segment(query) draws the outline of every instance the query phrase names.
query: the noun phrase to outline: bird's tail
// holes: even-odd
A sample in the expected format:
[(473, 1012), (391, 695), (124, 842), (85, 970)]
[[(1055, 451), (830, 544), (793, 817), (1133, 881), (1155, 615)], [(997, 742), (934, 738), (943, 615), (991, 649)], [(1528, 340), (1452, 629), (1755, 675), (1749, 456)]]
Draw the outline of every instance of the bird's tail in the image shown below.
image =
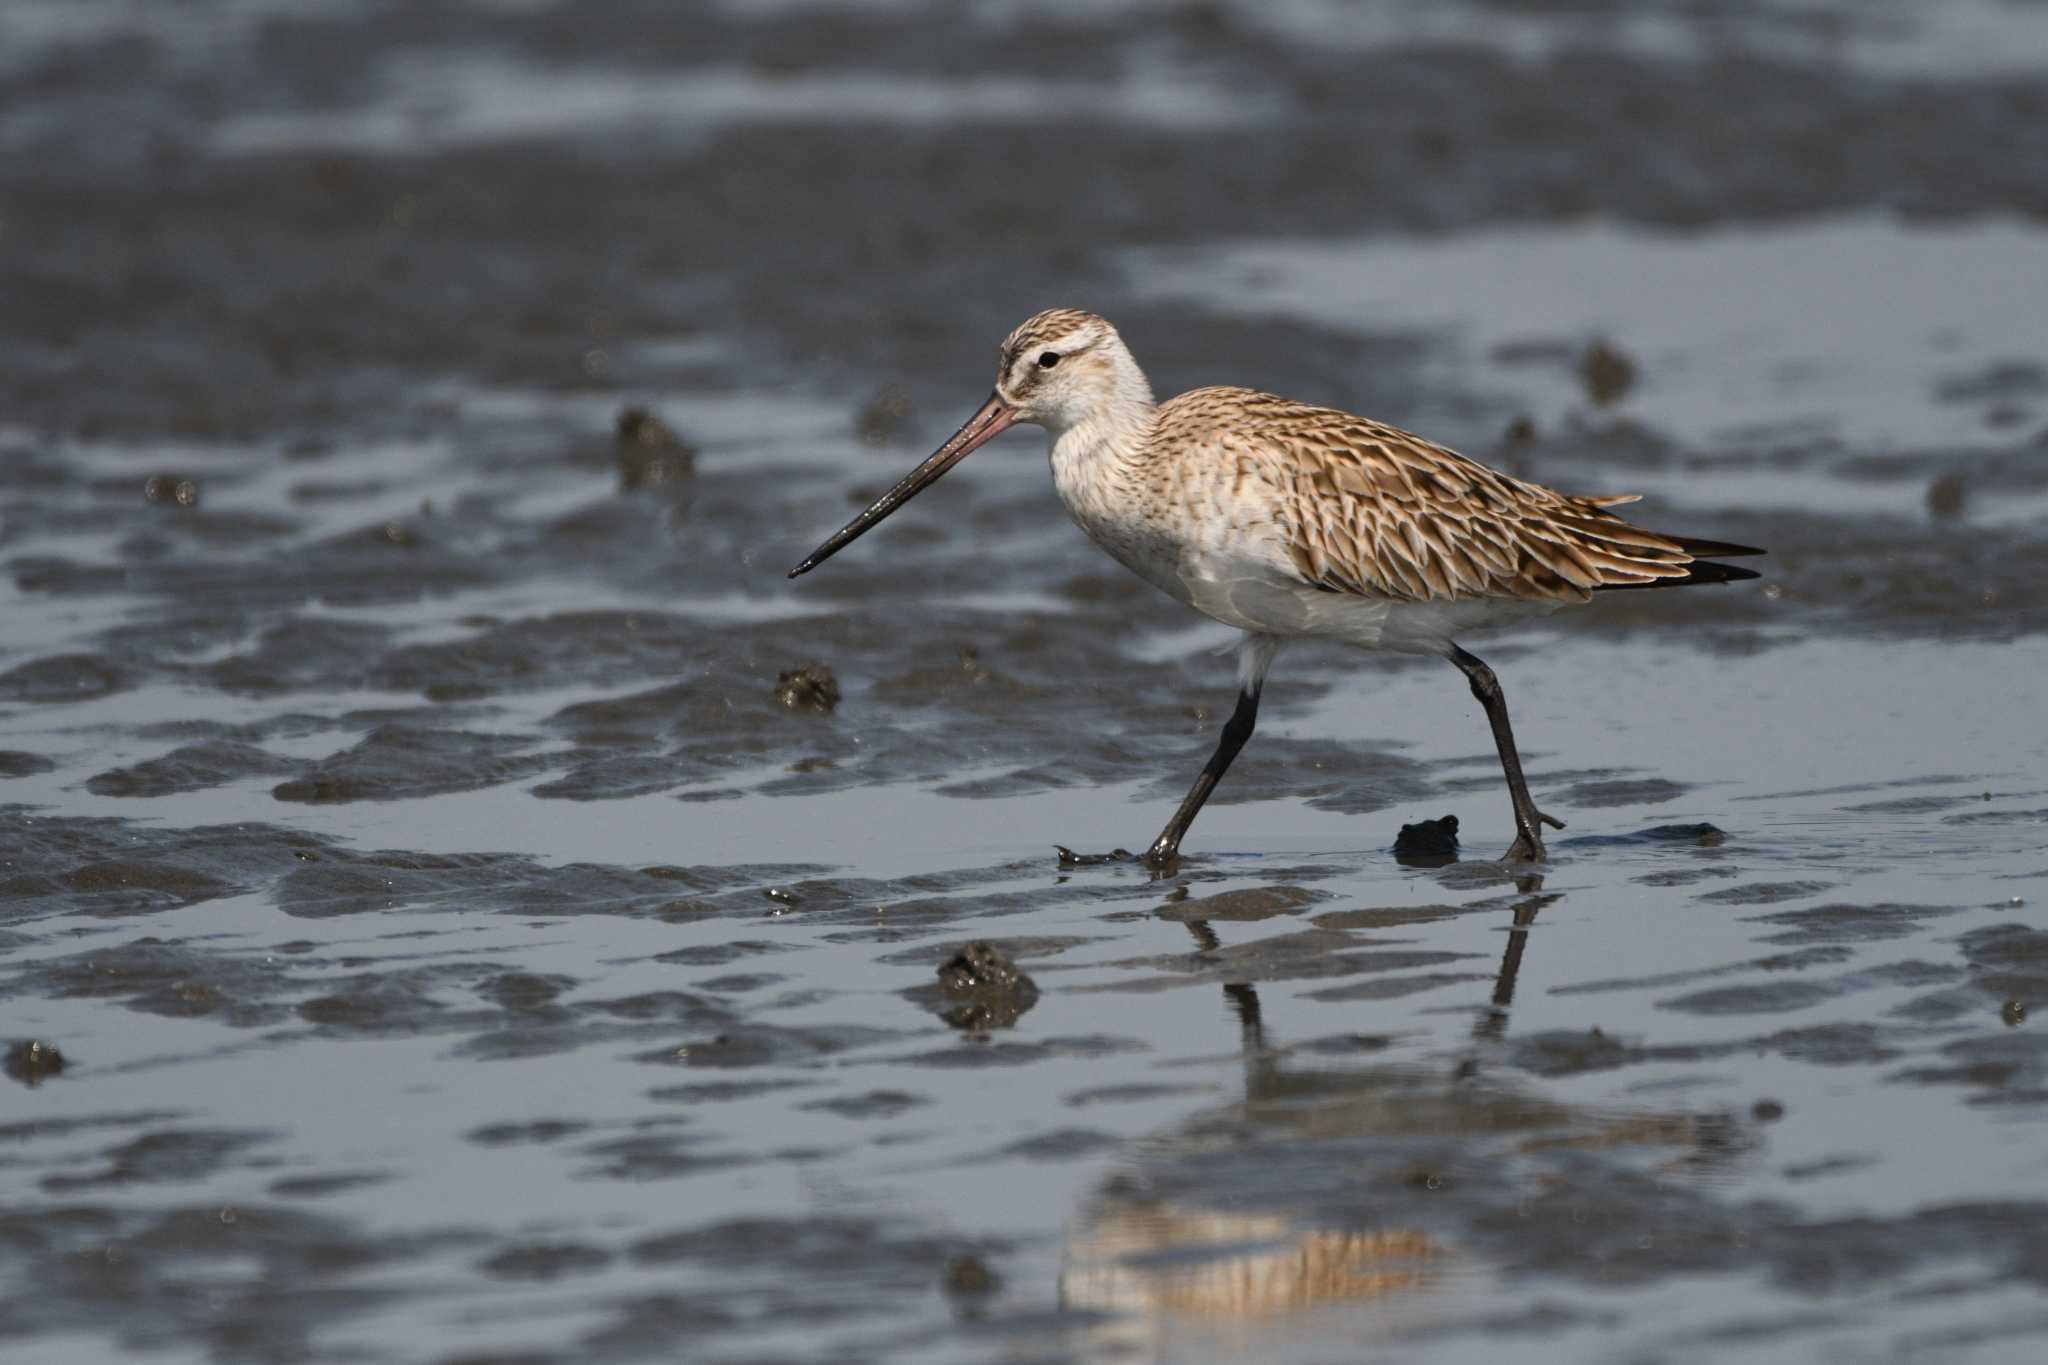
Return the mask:
[[(1666, 577), (1640, 583), (1602, 585), (1599, 591), (1655, 589), (1749, 580), (1761, 577), (1758, 571), (1699, 558), (1683, 566), (1686, 571), (1683, 577)], [(1769, 552), (1759, 548), (1697, 538), (1673, 536), (1667, 537), (1689, 554), (1697, 556), (1735, 557), (1764, 555)]]

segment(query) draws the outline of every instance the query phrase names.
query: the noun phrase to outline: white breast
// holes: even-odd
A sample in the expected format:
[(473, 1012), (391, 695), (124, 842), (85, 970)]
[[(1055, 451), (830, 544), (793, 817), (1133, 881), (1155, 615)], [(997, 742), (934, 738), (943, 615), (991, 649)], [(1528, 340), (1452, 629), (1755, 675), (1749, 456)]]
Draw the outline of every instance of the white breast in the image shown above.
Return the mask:
[(1111, 446), (1091, 438), (1086, 429), (1075, 429), (1058, 436), (1051, 445), (1050, 458), (1055, 486), (1071, 517), (1091, 539), (1120, 563), (1165, 592), (1186, 603), (1194, 604), (1178, 572), (1186, 543), (1173, 520), (1152, 505)]

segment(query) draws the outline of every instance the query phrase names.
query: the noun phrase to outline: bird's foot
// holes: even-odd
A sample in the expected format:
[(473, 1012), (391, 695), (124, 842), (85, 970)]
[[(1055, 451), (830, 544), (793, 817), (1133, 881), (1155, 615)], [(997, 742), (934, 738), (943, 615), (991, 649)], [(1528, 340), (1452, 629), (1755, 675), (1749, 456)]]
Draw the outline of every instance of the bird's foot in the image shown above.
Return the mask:
[(1136, 860), (1144, 866), (1157, 878), (1170, 874), (1177, 869), (1179, 862), (1179, 835), (1170, 825)]
[(1137, 856), (1125, 849), (1119, 848), (1104, 854), (1079, 854), (1064, 846), (1055, 845), (1060, 867), (1067, 868), (1104, 865), (1116, 862), (1132, 861)]
[(1518, 822), (1519, 828), (1517, 838), (1504, 856), (1502, 861), (1545, 861), (1547, 857), (1540, 830), (1543, 825), (1562, 830), (1566, 827), (1562, 821), (1541, 812), (1532, 810), (1535, 820), (1529, 823)]
[(1172, 872), (1178, 866), (1179, 858), (1177, 846), (1164, 847), (1155, 845), (1143, 854), (1138, 856), (1137, 861), (1157, 876)]
[(1155, 844), (1143, 853), (1135, 854), (1126, 849), (1119, 848), (1104, 854), (1080, 854), (1064, 846), (1055, 845), (1059, 860), (1059, 866), (1064, 869), (1104, 865), (1122, 862), (1133, 862), (1147, 869), (1156, 876), (1170, 872), (1177, 866), (1179, 857), (1177, 847)]

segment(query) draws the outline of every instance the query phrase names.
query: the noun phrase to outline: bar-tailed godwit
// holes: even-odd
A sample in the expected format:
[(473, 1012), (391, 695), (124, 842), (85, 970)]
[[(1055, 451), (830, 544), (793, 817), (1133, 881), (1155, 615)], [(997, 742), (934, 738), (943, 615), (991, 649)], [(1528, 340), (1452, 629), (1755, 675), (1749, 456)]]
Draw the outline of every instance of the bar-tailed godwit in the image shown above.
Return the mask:
[(1075, 521), (1112, 557), (1180, 602), (1239, 630), (1237, 703), (1212, 757), (1167, 825), (1139, 860), (1156, 867), (1170, 863), (1200, 808), (1253, 732), (1264, 679), (1281, 644), (1294, 638), (1330, 639), (1362, 647), (1441, 656), (1460, 667), (1489, 719), (1511, 797), (1517, 834), (1507, 859), (1543, 860), (1542, 825), (1563, 826), (1539, 810), (1528, 793), (1501, 686), (1490, 667), (1455, 643), (1455, 636), (1588, 601), (1595, 592), (1725, 582), (1759, 575), (1701, 557), (1762, 554), (1755, 548), (1645, 531), (1608, 510), (1635, 497), (1575, 497), (1506, 476), (1441, 446), (1374, 420), (1237, 387), (1208, 387), (1157, 404), (1146, 377), (1114, 328), (1101, 316), (1055, 308), (1030, 317), (1004, 341), (995, 390), (981, 408), (937, 451), (788, 573), (803, 575), (849, 544), (998, 433), (1021, 421), (1047, 429), (1054, 484)]

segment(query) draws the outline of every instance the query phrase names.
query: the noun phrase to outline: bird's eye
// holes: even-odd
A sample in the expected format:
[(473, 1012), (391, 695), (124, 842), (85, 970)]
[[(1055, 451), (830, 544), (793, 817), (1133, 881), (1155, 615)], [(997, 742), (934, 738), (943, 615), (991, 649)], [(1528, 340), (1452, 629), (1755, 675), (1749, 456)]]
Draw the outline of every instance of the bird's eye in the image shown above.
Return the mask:
[(1060, 353), (1053, 351), (1044, 351), (1037, 359), (1037, 366), (1042, 369), (1049, 369), (1055, 366), (1061, 358)]

